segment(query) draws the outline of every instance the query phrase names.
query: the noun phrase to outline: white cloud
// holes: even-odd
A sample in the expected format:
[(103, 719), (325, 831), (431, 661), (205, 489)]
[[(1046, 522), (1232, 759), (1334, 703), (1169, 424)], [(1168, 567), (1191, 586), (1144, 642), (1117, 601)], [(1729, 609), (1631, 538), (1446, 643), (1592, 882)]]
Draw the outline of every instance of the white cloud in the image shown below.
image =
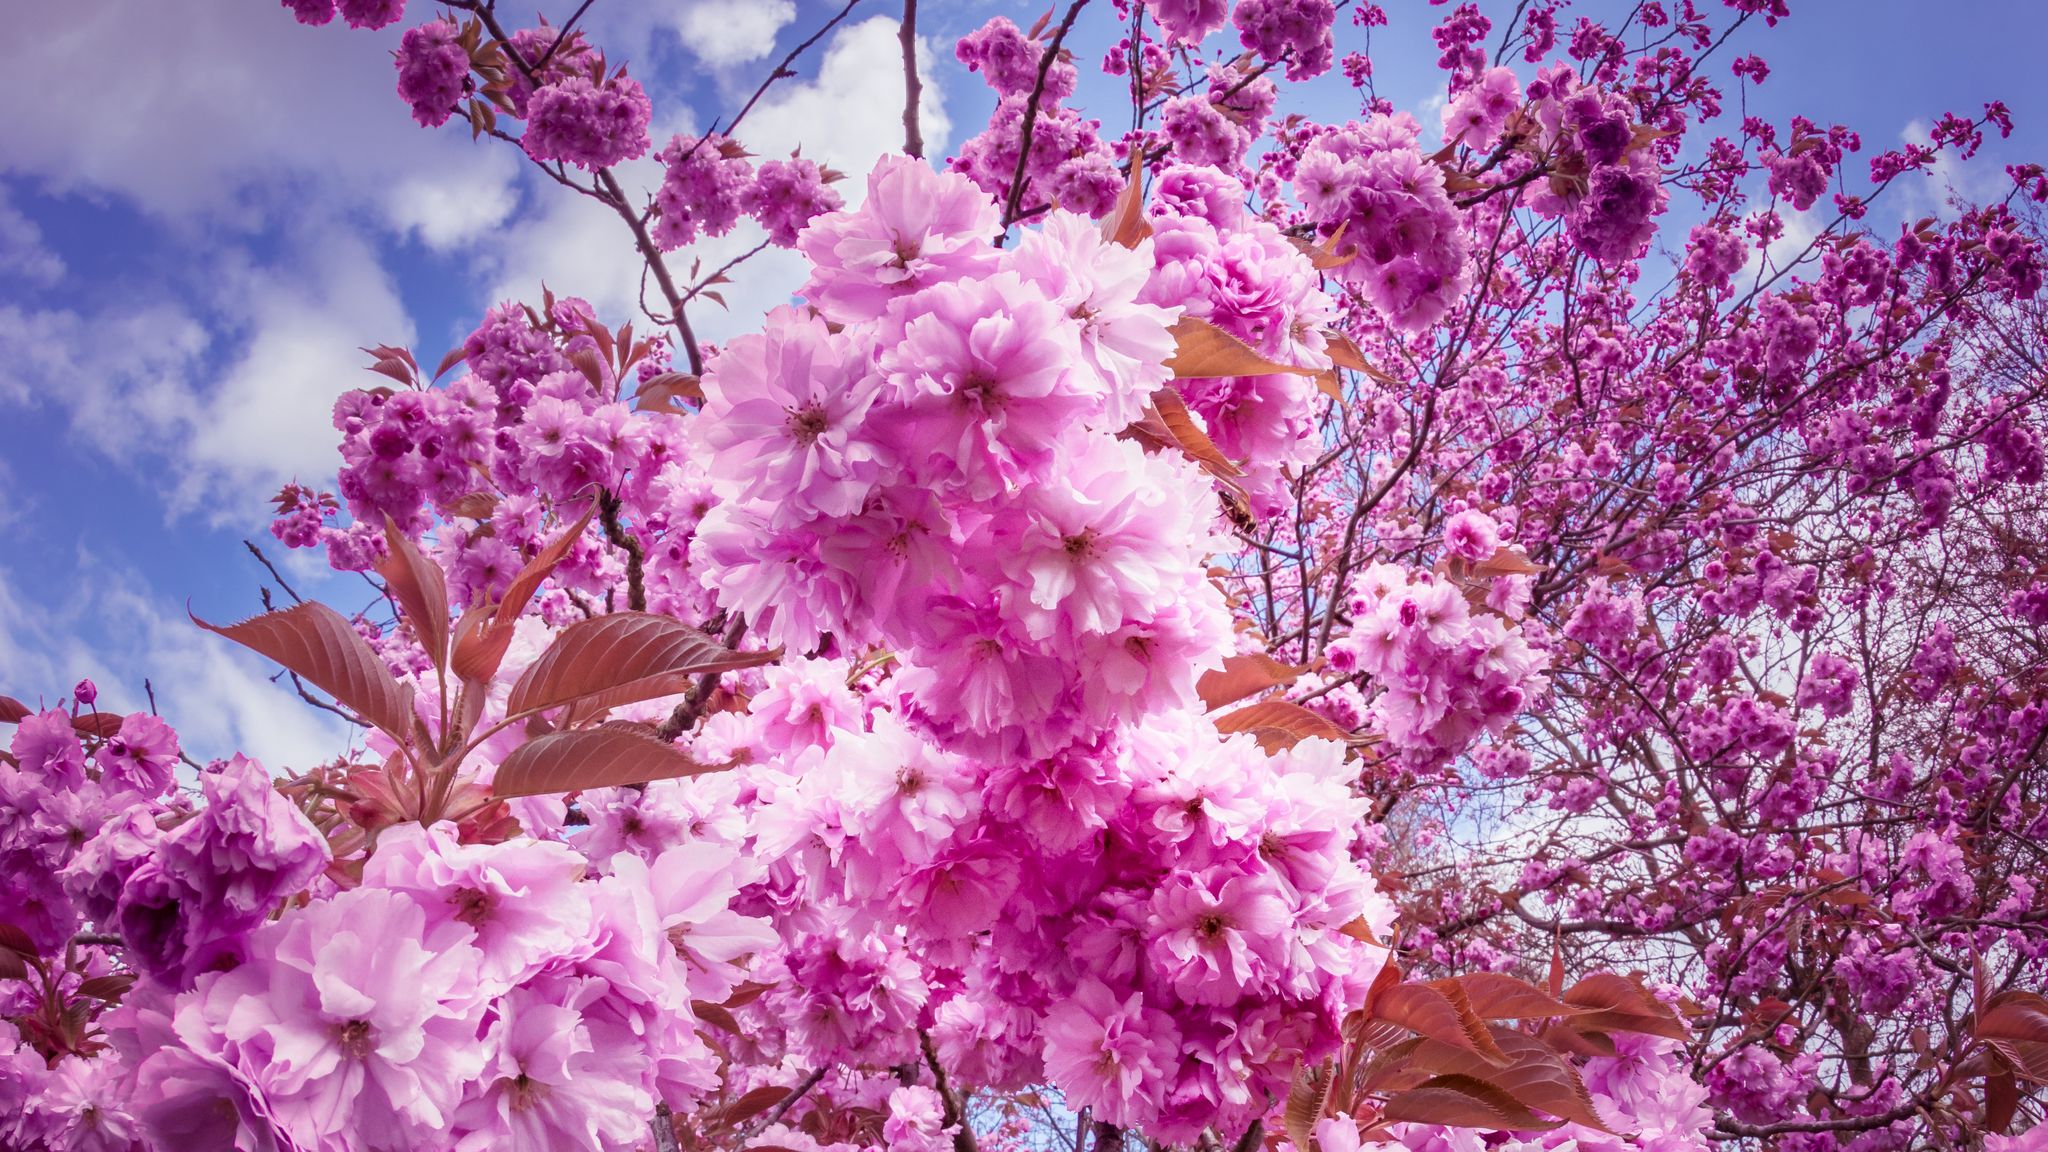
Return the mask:
[(28, 287), (47, 287), (61, 280), (65, 271), (63, 260), (45, 246), (40, 229), (11, 204), (4, 188), (0, 188), (0, 279), (7, 279)]
[[(814, 81), (772, 89), (743, 125), (739, 134), (750, 150), (764, 157), (782, 156), (800, 147), (805, 155), (862, 178), (880, 154), (901, 152), (903, 144), (902, 112), (905, 98), (897, 20), (878, 16), (839, 30), (832, 39)], [(941, 89), (932, 76), (933, 56), (929, 40), (919, 37), (919, 71), (924, 80), (920, 109), (921, 129), (930, 155), (940, 155), (950, 132)], [(858, 199), (857, 187), (849, 199)]]
[(363, 344), (411, 342), (413, 332), (392, 283), (370, 249), (357, 237), (319, 232), (271, 266), (250, 266), (237, 253), (224, 254), (202, 279), (217, 286), (211, 298), (120, 305), (97, 313), (0, 305), (0, 401), (52, 405), (69, 414), (75, 435), (110, 456), (162, 472), (171, 513), (206, 509), (214, 521), (243, 524), (267, 492), (295, 474), (311, 479), (331, 473), (336, 435), (330, 424), (331, 403), (342, 391), (365, 386)]
[(410, 345), (414, 333), (391, 280), (373, 254), (355, 237), (335, 236), (314, 247), (318, 262), (310, 267), (295, 262), (244, 274), (235, 282), (227, 310), (249, 319), (245, 333), (231, 340), (232, 355), (207, 358), (227, 366), (218, 382), (194, 381), (187, 388), (200, 396), (188, 425), (183, 457), (189, 469), (172, 494), (173, 510), (182, 512), (232, 495), (242, 500), (265, 495), (290, 476), (326, 474), (332, 467), (337, 434), (330, 421), (333, 402), (341, 393), (371, 385), (361, 347), (378, 343)]
[(385, 218), (397, 231), (414, 236), (436, 252), (446, 252), (474, 242), (504, 222), (518, 205), (517, 179), (520, 162), (514, 152), (506, 147), (479, 148), (472, 163), (445, 171), (422, 172), (404, 177), (382, 198)]
[(396, 95), (391, 54), (402, 28), (396, 26), (374, 33), (348, 29), (339, 22), (320, 28), (301, 27), (282, 6), (237, 0), (67, 0), (15, 6), (8, 14), (12, 42), (35, 50), (14, 52), (0, 75), (0, 104), (9, 110), (8, 145), (0, 154), (0, 171), (39, 178), (56, 192), (109, 191), (128, 197), (147, 212), (222, 221), (292, 217), (309, 199), (374, 204), (399, 180), (424, 174), (486, 176), (504, 183), (510, 174), (480, 170), (472, 154), (497, 142), (473, 143), (459, 127), (434, 132), (417, 127)]
[(34, 706), (62, 695), (80, 679), (94, 679), (103, 710), (124, 712), (147, 709), (146, 677), (164, 718), (179, 730), (184, 748), (201, 761), (241, 751), (274, 768), (307, 768), (328, 761), (347, 750), (353, 729), (298, 699), (288, 680), (282, 687), (267, 680), (277, 669), (219, 637), (205, 633), (186, 620), (181, 606), (149, 591), (137, 573), (108, 569), (90, 556), (81, 556), (79, 578), (68, 597), (55, 602), (28, 594), (5, 569), (0, 569), (0, 666), (7, 678), (0, 690)]
[(796, 10), (792, 0), (698, 0), (685, 6), (675, 17), (674, 27), (685, 48), (710, 65), (721, 67), (750, 62), (767, 56), (774, 50), (776, 34), (795, 18)]

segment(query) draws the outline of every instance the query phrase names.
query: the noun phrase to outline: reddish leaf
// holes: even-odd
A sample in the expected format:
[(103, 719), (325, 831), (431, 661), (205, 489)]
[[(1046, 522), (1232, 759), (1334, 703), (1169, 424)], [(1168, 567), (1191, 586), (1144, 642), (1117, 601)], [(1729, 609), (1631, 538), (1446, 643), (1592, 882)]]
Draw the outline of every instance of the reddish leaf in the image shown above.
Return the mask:
[(136, 978), (133, 974), (116, 974), (96, 977), (83, 981), (76, 990), (79, 995), (111, 1003), (118, 1002), (135, 982)]
[(240, 643), (292, 671), (401, 743), (413, 728), (412, 689), (396, 681), (370, 646), (338, 612), (315, 600), (223, 627), (192, 617), (199, 626)]
[(1291, 684), (1305, 670), (1284, 664), (1263, 653), (1248, 653), (1225, 657), (1222, 669), (1206, 671), (1197, 682), (1198, 693), (1208, 709), (1212, 710), (1275, 687)]
[(20, 701), (8, 696), (0, 696), (0, 723), (9, 724), (16, 724), (35, 713)]
[(1491, 1066), (1475, 1054), (1425, 1037), (1407, 1055), (1408, 1064), (1429, 1074), (1470, 1076), (1490, 1082), (1523, 1104), (1564, 1120), (1610, 1132), (1575, 1067), (1537, 1039), (1505, 1027), (1492, 1030), (1493, 1039), (1510, 1058), (1506, 1066)]
[(1317, 1066), (1301, 1065), (1297, 1067), (1283, 1113), (1284, 1128), (1298, 1152), (1307, 1152), (1311, 1149), (1310, 1136), (1315, 1125), (1321, 1118), (1327, 1106), (1334, 1078), (1326, 1062)]
[(1985, 1127), (1988, 1132), (2004, 1134), (2011, 1125), (2017, 1113), (2019, 1098), (2017, 1081), (2012, 1070), (2000, 1068), (1987, 1074), (1985, 1082)]
[(436, 380), (457, 364), (463, 362), (466, 358), (466, 349), (462, 346), (457, 346), (449, 351), (439, 363), (433, 376)]
[(596, 510), (594, 501), (581, 518), (539, 551), (515, 577), (501, 601), (490, 611), (466, 613), (457, 628), (452, 666), (462, 679), (487, 684), (496, 672), (508, 648), (518, 619), (529, 600), (582, 534)]
[(122, 716), (104, 712), (90, 712), (75, 716), (72, 720), (74, 731), (81, 735), (102, 739), (107, 739), (117, 734), (124, 720)]
[(677, 402), (684, 398), (702, 401), (704, 397), (698, 377), (678, 372), (664, 372), (651, 377), (635, 390), (639, 409), (667, 412), (677, 414), (687, 414), (692, 410)]
[(1132, 149), (1127, 182), (1110, 214), (1102, 221), (1101, 236), (1106, 241), (1133, 249), (1153, 232), (1143, 210), (1143, 150)]
[(1527, 557), (1517, 550), (1502, 548), (1491, 557), (1474, 565), (1473, 572), (1479, 576), (1496, 576), (1518, 574), (1536, 574), (1543, 570), (1529, 561)]
[(1375, 1018), (1404, 1027), (1418, 1034), (1473, 1053), (1496, 1066), (1508, 1064), (1508, 1059), (1484, 1023), (1475, 1016), (1463, 993), (1453, 985), (1447, 990), (1416, 983), (1402, 983), (1387, 989), (1375, 1000), (1372, 1011)]
[(507, 716), (582, 701), (593, 711), (683, 691), (697, 675), (758, 666), (778, 659), (778, 652), (739, 653), (726, 648), (710, 637), (672, 618), (641, 612), (620, 612), (576, 622), (563, 630), (514, 685), (507, 706)]
[(2012, 1068), (2017, 1077), (2048, 1085), (2048, 999), (2031, 992), (2015, 990), (2001, 993), (1989, 999), (1975, 1029), (1975, 1035), (1998, 1052)]
[(1234, 479), (1244, 475), (1243, 469), (1225, 455), (1196, 423), (1178, 392), (1170, 388), (1164, 388), (1152, 393), (1151, 402), (1171, 442), (1206, 471), (1221, 478)]
[(385, 528), (387, 555), (379, 561), (377, 568), (402, 611), (415, 639), (427, 653), (437, 671), (445, 673), (448, 655), (449, 625), (446, 580), (439, 567), (423, 555), (412, 540), (399, 531), (394, 521), (387, 514)]
[(491, 785), (492, 794), (500, 798), (560, 793), (589, 788), (616, 786), (702, 774), (718, 768), (700, 764), (656, 737), (644, 724), (610, 723), (592, 729), (555, 733), (527, 741), (512, 752), (499, 767)]
[(693, 1000), (692, 1005), (694, 1013), (702, 1020), (706, 1021), (734, 1035), (745, 1035), (736, 1019), (728, 1009), (721, 1005), (701, 1000)]
[(1378, 940), (1365, 918), (1359, 917), (1345, 924), (1338, 929), (1341, 934), (1364, 943), (1380, 946), (1382, 942)]
[(480, 520), (487, 519), (493, 514), (498, 499), (490, 493), (478, 491), (466, 494), (447, 506), (448, 513), (453, 516)]
[(1565, 991), (1561, 998), (1564, 1002), (1588, 1010), (1572, 1021), (1574, 1027), (1582, 1031), (1624, 1031), (1661, 1036), (1682, 1041), (1689, 1038), (1690, 1033), (1669, 1006), (1655, 999), (1636, 981), (1611, 973), (1596, 973), (1581, 980)]
[(724, 1003), (725, 1008), (739, 1008), (751, 1003), (774, 987), (772, 983), (750, 982), (740, 984)]
[(1327, 344), (1325, 351), (1336, 366), (1357, 371), (1384, 383), (1399, 383), (1394, 377), (1372, 365), (1348, 336), (1334, 330), (1326, 330)]
[(1386, 1102), (1382, 1114), (1385, 1120), (1488, 1129), (1544, 1130), (1560, 1127), (1560, 1122), (1542, 1120), (1497, 1085), (1471, 1076), (1448, 1075), (1436, 1077), (1415, 1088), (1394, 1094)]
[(1183, 317), (1172, 328), (1177, 348), (1165, 363), (1177, 379), (1266, 375), (1284, 373), (1313, 376), (1318, 369), (1281, 364), (1266, 358), (1239, 339), (1204, 321), (1191, 317)]
[(1456, 983), (1463, 989), (1476, 1015), (1484, 1019), (1527, 1019), (1578, 1015), (1585, 1010), (1554, 999), (1527, 982), (1501, 973), (1475, 972), (1434, 984)]
[(1344, 742), (1352, 741), (1352, 734), (1326, 718), (1298, 705), (1284, 701), (1262, 701), (1231, 712), (1214, 721), (1218, 730), (1225, 733), (1251, 732), (1269, 753), (1289, 748), (1305, 738), (1321, 738)]
[(29, 971), (27, 962), (38, 958), (39, 952), (33, 940), (23, 930), (8, 922), (0, 921), (0, 979), (24, 979)]
[(1544, 1027), (1538, 1034), (1542, 1041), (1563, 1054), (1590, 1057), (1615, 1057), (1618, 1050), (1612, 1038), (1605, 1032), (1584, 1030), (1569, 1023), (1553, 1023)]
[(721, 1119), (727, 1126), (736, 1126), (755, 1116), (766, 1113), (790, 1095), (791, 1088), (770, 1085), (756, 1088), (746, 1093), (722, 1111)]

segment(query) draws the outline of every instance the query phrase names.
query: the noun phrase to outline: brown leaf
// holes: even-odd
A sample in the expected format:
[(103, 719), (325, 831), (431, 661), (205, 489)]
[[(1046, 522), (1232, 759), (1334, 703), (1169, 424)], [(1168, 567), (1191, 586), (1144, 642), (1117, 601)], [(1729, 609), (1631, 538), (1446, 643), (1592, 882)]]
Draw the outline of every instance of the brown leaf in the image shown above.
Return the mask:
[(9, 724), (16, 724), (35, 713), (20, 701), (8, 696), (0, 696), (0, 723)]
[(124, 717), (107, 712), (92, 712), (73, 716), (72, 723), (75, 732), (81, 735), (101, 739), (107, 739), (117, 734), (123, 722)]
[(583, 701), (595, 710), (682, 692), (697, 675), (762, 665), (778, 659), (779, 652), (739, 653), (726, 648), (714, 639), (676, 619), (644, 612), (619, 612), (576, 622), (561, 631), (547, 650), (527, 668), (513, 688), (507, 704), (507, 716)]
[(1521, 574), (1529, 575), (1540, 573), (1542, 569), (1530, 562), (1526, 556), (1518, 550), (1501, 548), (1491, 557), (1476, 564), (1473, 569), (1474, 575), (1485, 577)]
[(1463, 992), (1454, 985), (1442, 989), (1419, 983), (1402, 983), (1386, 989), (1374, 1000), (1372, 1016), (1448, 1045), (1470, 1051), (1496, 1066), (1508, 1064), (1508, 1058), (1498, 1045), (1485, 1023), (1476, 1016)]
[(1198, 680), (1197, 690), (1207, 709), (1212, 710), (1275, 687), (1292, 684), (1305, 669), (1283, 664), (1266, 654), (1257, 652), (1227, 656), (1221, 668), (1204, 672)]
[(385, 528), (387, 554), (376, 566), (397, 602), (415, 639), (427, 653), (438, 673), (446, 673), (450, 626), (445, 576), (438, 566), (424, 556), (413, 541), (398, 529), (394, 521), (387, 514)]
[(452, 516), (479, 520), (488, 519), (494, 512), (498, 499), (489, 492), (477, 491), (462, 496), (448, 506), (447, 511)]
[(677, 402), (685, 398), (702, 402), (704, 398), (699, 377), (677, 372), (664, 372), (651, 377), (640, 385), (635, 394), (639, 409), (661, 411), (676, 414), (688, 414), (692, 410)]
[(1127, 182), (1112, 211), (1102, 222), (1101, 235), (1104, 240), (1129, 248), (1134, 248), (1152, 234), (1152, 229), (1143, 211), (1143, 149), (1133, 149)]
[(1251, 732), (1269, 753), (1288, 748), (1305, 738), (1323, 738), (1347, 743), (1353, 740), (1352, 734), (1326, 718), (1298, 705), (1284, 701), (1264, 701), (1235, 710), (1215, 720), (1216, 729), (1224, 733)]
[(1298, 1152), (1309, 1152), (1311, 1132), (1327, 1107), (1333, 1081), (1328, 1062), (1313, 1066), (1304, 1064), (1297, 1067), (1286, 1103), (1283, 1118), (1285, 1130)]
[(549, 794), (691, 776), (717, 770), (717, 766), (702, 765), (655, 737), (645, 725), (614, 722), (590, 729), (550, 734), (522, 743), (501, 763), (491, 785), (492, 794), (500, 798)]
[(191, 616), (196, 624), (251, 649), (281, 665), (322, 690), (397, 741), (404, 742), (413, 728), (412, 688), (395, 680), (378, 656), (342, 615), (321, 602), (309, 601), (287, 609), (270, 612), (230, 626), (217, 626)]
[(460, 345), (449, 351), (438, 364), (434, 376), (436, 380), (457, 364), (463, 362), (466, 358), (466, 349)]
[(1534, 1037), (1505, 1028), (1494, 1028), (1491, 1034), (1511, 1061), (1505, 1066), (1492, 1066), (1473, 1053), (1426, 1037), (1407, 1053), (1408, 1066), (1434, 1075), (1464, 1075), (1488, 1081), (1528, 1107), (1603, 1131), (1612, 1131), (1601, 1117), (1576, 1068)]
[(1191, 317), (1183, 317), (1173, 327), (1177, 350), (1165, 362), (1176, 379), (1267, 375), (1283, 372), (1313, 377), (1319, 369), (1281, 364), (1267, 359), (1242, 341), (1207, 322)]
[(1195, 421), (1178, 392), (1170, 388), (1163, 388), (1152, 394), (1151, 402), (1168, 434), (1184, 453), (1213, 475), (1233, 480), (1243, 475), (1243, 469), (1224, 455)]
[(755, 1088), (746, 1093), (723, 1110), (720, 1117), (723, 1123), (729, 1126), (736, 1126), (756, 1116), (767, 1112), (789, 1096), (792, 1090), (786, 1087), (770, 1085)]
[(1975, 1029), (1975, 1036), (1989, 1045), (2010, 1064), (2018, 1077), (2037, 1083), (2048, 1084), (2048, 998), (2024, 990), (2014, 990), (2001, 993), (1989, 999)]
[(1475, 972), (1432, 984), (1455, 983), (1460, 986), (1468, 998), (1476, 1015), (1484, 1019), (1527, 1019), (1579, 1015), (1584, 1009), (1562, 1002), (1547, 995), (1530, 983), (1501, 973)]
[(1661, 1036), (1682, 1041), (1689, 1039), (1690, 1033), (1669, 1006), (1649, 994), (1638, 981), (1612, 973), (1595, 973), (1581, 980), (1565, 991), (1561, 998), (1564, 1002), (1588, 1010), (1571, 1021), (1579, 1031), (1623, 1031)]
[(32, 938), (23, 930), (10, 922), (0, 921), (0, 979), (24, 979), (29, 971), (27, 962), (38, 958), (39, 951)]
[(1501, 1087), (1473, 1076), (1449, 1075), (1434, 1078), (1417, 1087), (1389, 1097), (1381, 1114), (1386, 1120), (1485, 1129), (1547, 1130), (1561, 1126), (1561, 1122), (1541, 1120)]
[(1379, 946), (1383, 944), (1373, 933), (1369, 924), (1362, 916), (1342, 925), (1338, 930), (1341, 934), (1351, 938), (1372, 945)]
[(1987, 1132), (2003, 1134), (2011, 1126), (2018, 1109), (2019, 1095), (2016, 1077), (2010, 1069), (2000, 1068), (1987, 1073), (1985, 1080), (1985, 1128)]
[(91, 978), (82, 982), (76, 990), (78, 995), (111, 1003), (118, 1002), (137, 979), (133, 974), (114, 974)]
[(734, 1035), (744, 1035), (738, 1021), (725, 1006), (701, 1000), (692, 1000), (692, 1007), (696, 1016)]
[(519, 572), (493, 610), (467, 612), (457, 627), (452, 666), (461, 678), (481, 684), (488, 683), (495, 674), (507, 650), (518, 619), (535, 592), (580, 537), (597, 509), (594, 500), (581, 518), (543, 548)]

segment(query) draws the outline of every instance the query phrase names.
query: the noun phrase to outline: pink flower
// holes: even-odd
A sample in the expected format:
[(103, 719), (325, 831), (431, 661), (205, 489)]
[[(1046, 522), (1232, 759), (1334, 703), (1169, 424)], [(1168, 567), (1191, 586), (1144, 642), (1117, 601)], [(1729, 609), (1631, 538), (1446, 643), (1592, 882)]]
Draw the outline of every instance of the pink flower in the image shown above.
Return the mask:
[(469, 927), (449, 920), (431, 928), (422, 907), (405, 894), (359, 888), (310, 905), (266, 927), (252, 944), (250, 962), (195, 989), (203, 1016), (239, 1051), (239, 1064), (261, 1085), (280, 1128), (301, 1146), (322, 1146), (343, 1127), (374, 1148), (392, 1146), (445, 1126), (465, 1084), (481, 1070), (486, 1054), (475, 1042), (480, 1005), (476, 996), (477, 954)]
[(1036, 228), (1024, 233), (1008, 266), (1039, 287), (1049, 299), (1080, 323), (1081, 352), (1107, 385), (1108, 399), (1103, 421), (1104, 429), (1117, 430), (1138, 418), (1149, 395), (1172, 378), (1165, 364), (1176, 346), (1170, 329), (1181, 309), (1138, 302), (1154, 264), (1148, 241), (1131, 248), (1103, 240), (1095, 223), (1071, 212), (1054, 211)]
[(1496, 521), (1485, 513), (1471, 509), (1454, 514), (1447, 522), (1444, 531), (1445, 548), (1450, 554), (1476, 563), (1490, 559), (1500, 547), (1500, 529)]
[(1176, 992), (1193, 1003), (1228, 1005), (1270, 978), (1267, 968), (1275, 958), (1272, 952), (1289, 920), (1280, 897), (1251, 875), (1224, 880), (1175, 874), (1153, 897), (1152, 908), (1158, 931), (1151, 948), (1155, 960), (1171, 980)]
[(1173, 41), (1192, 46), (1222, 27), (1228, 14), (1228, 0), (1148, 0), (1147, 6), (1161, 27)]
[(593, 171), (643, 156), (649, 147), (650, 102), (637, 80), (620, 73), (600, 84), (583, 75), (573, 75), (541, 86), (528, 100), (526, 130), (521, 139), (521, 147), (536, 161), (560, 161)]
[(883, 157), (870, 174), (866, 202), (857, 210), (837, 212), (815, 219), (799, 240), (799, 248), (816, 266), (801, 293), (831, 321), (848, 323), (877, 318), (890, 300), (952, 278), (983, 275), (997, 259), (990, 240), (998, 231), (1001, 216), (990, 198), (962, 176), (935, 173), (925, 162), (902, 157)]
[(705, 443), (717, 453), (711, 461), (714, 475), (728, 482), (737, 498), (770, 500), (800, 520), (817, 514), (843, 516), (859, 511), (881, 470), (875, 445), (864, 423), (881, 381), (868, 371), (867, 356), (844, 336), (830, 332), (822, 320), (787, 307), (771, 313), (764, 334), (738, 337), (723, 349), (703, 381), (706, 403), (701, 418)]
[(585, 860), (565, 846), (533, 840), (471, 845), (458, 843), (456, 826), (445, 822), (428, 829), (412, 823), (384, 831), (363, 870), (363, 886), (403, 893), (413, 898), (435, 924), (458, 923), (474, 931), (471, 945), (479, 951), (478, 975), (485, 990), (495, 990), (521, 982), (558, 957), (571, 954), (588, 938), (590, 910), (579, 880), (585, 868)]
[(461, 29), (453, 21), (444, 19), (421, 25), (406, 32), (395, 55), (398, 73), (398, 93), (410, 106), (414, 119), (424, 127), (437, 127), (449, 119), (463, 95), (470, 65), (468, 54), (457, 41)]
[(886, 402), (895, 412), (883, 424), (898, 458), (921, 483), (964, 488), (970, 498), (984, 499), (1046, 466), (1062, 432), (1101, 413), (1105, 383), (1080, 364), (1077, 326), (1056, 306), (1010, 272), (938, 285), (905, 302), (900, 340), (884, 338), (878, 367), (888, 383)]
[(1069, 996), (1054, 1005), (1044, 1023), (1046, 1072), (1065, 1094), (1070, 1107), (1092, 1107), (1099, 1118), (1118, 1124), (1141, 1123), (1154, 1105), (1168, 1069), (1173, 1066), (1181, 1040), (1170, 1016), (1145, 1004), (1143, 994), (1134, 990), (1122, 998), (1095, 977), (1085, 977)]
[(631, 1145), (644, 1134), (655, 1103), (636, 1076), (623, 1076), (618, 1051), (599, 1050), (584, 1016), (538, 989), (516, 988), (492, 1005), (493, 1018), (481, 1043), (490, 1055), (475, 1086), (452, 1120), (464, 1133), (455, 1146), (457, 1152), (489, 1152), (509, 1148), (558, 1149), (591, 1152)]
[(1188, 496), (1205, 488), (1169, 457), (1149, 455), (1129, 441), (1094, 440), (1079, 446), (1061, 483), (1028, 488), (1013, 512), (992, 522), (995, 539), (992, 547), (1012, 585), (1005, 602), (1032, 638), (1110, 632), (1140, 618), (1186, 584), (1183, 577), (1210, 530), (1209, 507), (1192, 505)]

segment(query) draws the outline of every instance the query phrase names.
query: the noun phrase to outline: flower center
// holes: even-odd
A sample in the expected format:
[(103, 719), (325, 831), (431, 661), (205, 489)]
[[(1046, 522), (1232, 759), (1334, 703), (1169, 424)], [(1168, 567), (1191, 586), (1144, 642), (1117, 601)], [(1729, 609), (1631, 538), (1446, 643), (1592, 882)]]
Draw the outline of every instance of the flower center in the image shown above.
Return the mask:
[(358, 1060), (366, 1058), (375, 1046), (374, 1031), (368, 1020), (356, 1019), (341, 1025), (337, 1040), (338, 1045), (347, 1057)]
[(802, 446), (808, 446), (816, 441), (828, 427), (827, 415), (819, 406), (811, 405), (799, 410), (793, 409), (789, 410), (788, 427), (793, 438)]
[(495, 902), (492, 895), (476, 888), (461, 888), (448, 899), (455, 908), (454, 919), (473, 927), (480, 927), (490, 916)]

